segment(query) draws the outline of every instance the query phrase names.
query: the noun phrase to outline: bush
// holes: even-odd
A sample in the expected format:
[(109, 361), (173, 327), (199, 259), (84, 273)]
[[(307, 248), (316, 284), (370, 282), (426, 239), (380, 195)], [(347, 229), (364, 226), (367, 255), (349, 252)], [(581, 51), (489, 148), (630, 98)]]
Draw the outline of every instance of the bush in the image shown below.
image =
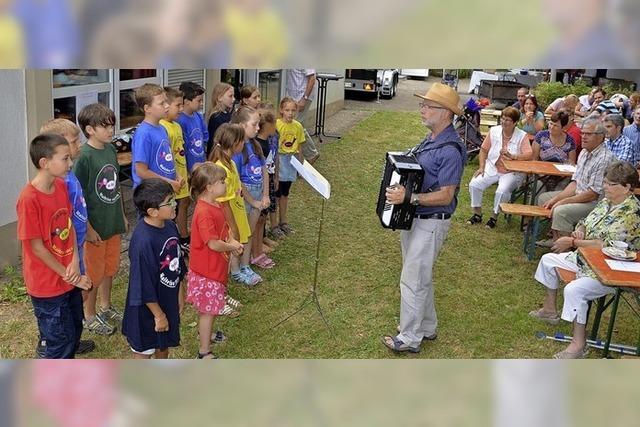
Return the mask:
[(532, 90), (536, 97), (540, 106), (544, 110), (552, 102), (556, 99), (571, 94), (579, 96), (590, 93), (591, 86), (589, 86), (582, 81), (578, 81), (572, 85), (566, 85), (561, 82), (544, 82), (540, 83)]

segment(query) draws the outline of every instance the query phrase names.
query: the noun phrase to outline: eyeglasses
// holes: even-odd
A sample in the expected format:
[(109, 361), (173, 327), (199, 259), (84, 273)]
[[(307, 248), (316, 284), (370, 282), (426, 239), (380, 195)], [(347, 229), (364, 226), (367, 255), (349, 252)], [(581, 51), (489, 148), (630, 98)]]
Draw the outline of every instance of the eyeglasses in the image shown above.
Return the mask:
[(164, 203), (158, 205), (158, 208), (160, 208), (164, 206), (168, 206), (175, 207), (177, 206), (177, 201), (173, 198), (171, 198), (168, 202)]
[(603, 132), (581, 132), (581, 136), (589, 136), (601, 134), (602, 135), (605, 133)]
[(505, 123), (509, 122), (514, 123), (514, 120), (510, 119), (512, 118), (506, 117), (501, 117), (500, 120), (501, 123)]
[(420, 108), (435, 109), (437, 109), (446, 110), (447, 108), (430, 105), (424, 102), (421, 102), (418, 104)]
[(622, 185), (623, 184), (617, 183), (612, 182), (605, 180), (603, 181), (603, 185), (610, 186)]

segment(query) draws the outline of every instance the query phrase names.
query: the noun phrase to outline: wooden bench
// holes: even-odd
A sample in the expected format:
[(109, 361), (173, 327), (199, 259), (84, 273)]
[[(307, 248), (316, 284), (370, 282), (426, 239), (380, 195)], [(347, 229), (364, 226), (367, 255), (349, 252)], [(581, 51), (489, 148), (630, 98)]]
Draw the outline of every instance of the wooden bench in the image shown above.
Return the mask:
[(551, 218), (551, 210), (538, 206), (521, 204), (507, 203), (501, 203), (500, 208), (505, 215), (518, 215), (524, 217), (532, 218), (526, 225), (523, 246), (523, 250), (529, 261), (533, 260), (535, 253), (535, 243), (537, 239), (540, 227), (541, 220)]
[(572, 271), (564, 269), (559, 267), (555, 267), (555, 271), (560, 281), (565, 285), (572, 281), (576, 279), (576, 273)]

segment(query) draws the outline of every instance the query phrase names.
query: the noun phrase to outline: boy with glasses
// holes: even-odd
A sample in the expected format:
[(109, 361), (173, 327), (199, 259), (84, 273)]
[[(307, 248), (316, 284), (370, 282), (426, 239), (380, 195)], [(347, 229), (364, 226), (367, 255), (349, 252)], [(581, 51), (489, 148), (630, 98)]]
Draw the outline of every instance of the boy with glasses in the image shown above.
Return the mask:
[[(87, 273), (94, 286), (87, 294), (84, 302), (85, 328), (94, 333), (101, 335), (112, 335), (116, 329), (114, 323), (122, 322), (122, 313), (111, 305), (111, 290), (114, 277), (118, 271), (120, 263), (121, 235), (127, 231), (128, 223), (125, 216), (119, 178), (119, 166), (115, 147), (111, 143), (114, 131), (115, 113), (103, 104), (96, 103), (84, 107), (78, 116), (78, 122), (83, 133), (89, 139), (80, 149), (80, 155), (74, 168), (74, 172), (80, 182), (87, 206), (88, 218), (85, 246), (85, 265)], [(100, 299), (100, 309), (97, 310), (97, 299)]]

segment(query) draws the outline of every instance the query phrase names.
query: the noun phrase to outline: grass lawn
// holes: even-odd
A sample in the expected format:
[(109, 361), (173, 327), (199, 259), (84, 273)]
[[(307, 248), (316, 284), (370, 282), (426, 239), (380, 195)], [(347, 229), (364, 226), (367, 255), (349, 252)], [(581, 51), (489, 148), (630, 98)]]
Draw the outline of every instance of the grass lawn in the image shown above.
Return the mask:
[[(399, 278), (401, 266), (398, 233), (382, 229), (374, 212), (385, 151), (405, 149), (419, 142), (425, 132), (417, 114), (379, 112), (359, 124), (339, 141), (322, 146), (322, 158), (316, 165), (332, 184), (332, 195), (325, 208), (318, 290), (320, 303), (331, 327), (327, 329), (312, 304), (280, 326), (272, 327), (297, 308), (308, 294), (313, 277), (318, 221), (322, 200), (307, 184), (299, 180), (293, 187), (290, 205), (291, 223), (298, 232), (285, 240), (273, 254), (278, 267), (265, 273), (265, 283), (254, 289), (246, 289), (234, 284), (230, 285), (230, 294), (244, 303), (241, 316), (236, 319), (224, 318), (216, 323), (230, 338), (213, 350), (223, 358), (396, 358), (380, 342), (381, 336), (395, 331), (399, 313)], [(565, 323), (556, 327), (539, 323), (526, 315), (541, 303), (545, 291), (532, 279), (537, 262), (527, 262), (521, 251), (522, 237), (517, 219), (508, 226), (502, 216), (495, 230), (467, 226), (464, 221), (470, 216), (468, 182), (477, 165), (477, 160), (467, 166), (451, 230), (435, 269), (435, 290), (439, 324), (439, 337), (435, 342), (424, 345), (421, 354), (398, 357), (419, 358), (547, 358), (563, 348), (562, 344), (536, 340), (535, 331), (571, 333), (570, 325)], [(29, 302), (0, 303), (0, 358), (31, 358), (37, 339), (37, 330)], [(171, 351), (172, 358), (193, 358), (197, 351), (196, 313), (188, 306), (181, 326), (182, 346)], [(119, 332), (111, 337), (95, 337), (98, 347), (91, 358), (130, 358), (130, 352), (123, 336)], [(637, 337), (637, 324), (627, 306), (621, 303), (614, 341), (635, 344)], [(120, 277), (116, 278), (114, 301), (122, 308), (126, 292), (127, 267), (124, 262)], [(493, 189), (485, 195), (485, 207), (489, 206), (493, 197)], [(602, 336), (608, 320), (606, 315), (600, 330)], [(599, 357), (599, 352), (591, 352), (591, 357)]]

